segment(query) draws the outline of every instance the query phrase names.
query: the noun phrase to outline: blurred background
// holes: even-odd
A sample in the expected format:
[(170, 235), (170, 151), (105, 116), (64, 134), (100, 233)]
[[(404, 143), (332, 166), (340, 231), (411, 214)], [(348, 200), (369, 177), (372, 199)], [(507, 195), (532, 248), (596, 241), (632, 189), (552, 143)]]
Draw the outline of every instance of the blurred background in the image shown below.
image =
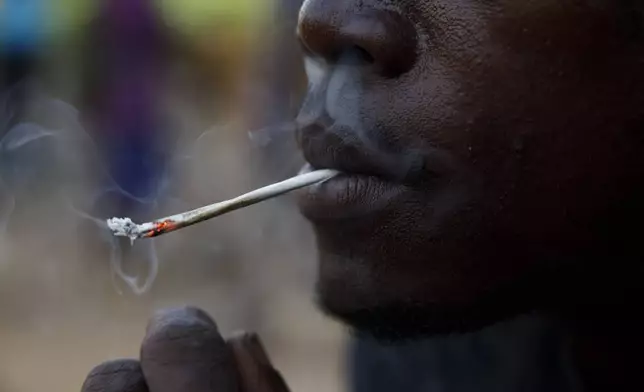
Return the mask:
[(312, 297), (315, 274), (315, 255), (312, 234), (287, 195), (166, 236), (130, 244), (110, 236), (103, 222), (107, 217), (124, 216), (147, 220), (228, 198), (295, 174), (302, 162), (293, 143), (291, 124), (306, 86), (294, 33), (299, 0), (0, 0), (0, 392), (79, 390), (85, 375), (95, 364), (109, 358), (137, 356), (147, 318), (158, 308), (187, 304), (203, 307), (217, 320), (224, 336), (237, 329), (257, 330), (294, 391), (345, 391), (343, 363), (344, 330), (315, 309)]

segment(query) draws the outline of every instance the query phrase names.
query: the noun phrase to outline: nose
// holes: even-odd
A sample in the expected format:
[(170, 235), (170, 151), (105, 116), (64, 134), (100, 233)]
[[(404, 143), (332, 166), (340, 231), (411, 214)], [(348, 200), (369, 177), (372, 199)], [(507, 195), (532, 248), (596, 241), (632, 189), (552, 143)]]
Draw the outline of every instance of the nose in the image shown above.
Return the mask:
[(412, 68), (416, 60), (418, 36), (413, 22), (398, 12), (373, 8), (358, 4), (368, 2), (355, 0), (334, 1), (324, 0), (306, 0), (302, 7), (299, 18), (297, 33), (306, 54), (324, 59), (330, 63), (336, 63), (342, 60), (344, 53), (359, 54), (362, 64), (372, 66), (380, 75), (391, 78), (404, 74)]

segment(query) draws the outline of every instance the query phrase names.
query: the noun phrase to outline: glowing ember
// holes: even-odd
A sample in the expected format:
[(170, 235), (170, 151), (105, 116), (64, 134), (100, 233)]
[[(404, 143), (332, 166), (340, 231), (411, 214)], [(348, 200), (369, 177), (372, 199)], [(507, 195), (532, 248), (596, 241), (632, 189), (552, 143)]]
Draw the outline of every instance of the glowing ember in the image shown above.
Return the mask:
[(154, 229), (147, 232), (144, 236), (144, 237), (149, 238), (170, 231), (176, 227), (173, 220), (168, 219), (161, 222), (155, 222), (154, 225), (155, 225)]

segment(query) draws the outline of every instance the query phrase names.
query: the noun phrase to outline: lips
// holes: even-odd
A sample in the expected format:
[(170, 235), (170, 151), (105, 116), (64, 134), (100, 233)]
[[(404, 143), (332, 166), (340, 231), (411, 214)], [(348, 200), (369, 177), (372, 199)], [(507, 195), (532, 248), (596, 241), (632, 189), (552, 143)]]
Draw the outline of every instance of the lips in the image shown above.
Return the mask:
[(375, 177), (346, 174), (341, 174), (323, 183), (311, 186), (298, 191), (298, 204), (303, 215), (311, 221), (324, 221), (344, 219), (353, 219), (371, 215), (385, 208), (393, 200), (404, 191), (401, 186), (385, 182)]
[(317, 123), (298, 128), (297, 133), (299, 146), (306, 161), (315, 169), (334, 169), (347, 174), (376, 177), (384, 181), (399, 183), (409, 183), (415, 181), (424, 169), (423, 165), (424, 161), (419, 155), (409, 152), (403, 154), (386, 152), (374, 142), (358, 137), (356, 132), (346, 127), (335, 125), (328, 127)]
[(417, 172), (422, 169), (422, 165), (415, 164), (411, 154), (403, 158), (380, 151), (353, 136), (349, 129), (344, 129), (337, 126), (326, 128), (319, 124), (314, 124), (298, 129), (298, 142), (307, 164), (301, 171), (309, 171), (315, 169), (334, 169), (343, 173), (323, 183), (302, 189), (298, 193), (298, 203), (302, 212), (307, 218), (317, 221), (323, 220), (355, 218), (375, 213), (387, 207), (398, 197), (407, 191)]

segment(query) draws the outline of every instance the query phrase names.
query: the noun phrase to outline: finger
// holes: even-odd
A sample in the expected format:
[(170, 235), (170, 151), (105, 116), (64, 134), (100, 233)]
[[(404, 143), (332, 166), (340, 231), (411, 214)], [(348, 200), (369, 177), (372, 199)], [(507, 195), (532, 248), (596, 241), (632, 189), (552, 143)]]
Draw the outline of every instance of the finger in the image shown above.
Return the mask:
[(221, 336), (215, 323), (203, 310), (189, 307), (161, 311), (150, 320), (141, 349), (141, 365), (146, 381), (151, 392), (175, 392), (179, 391), (202, 392), (238, 392), (237, 376), (231, 351)]
[(131, 359), (121, 359), (102, 363), (91, 370), (82, 386), (82, 392), (148, 392), (148, 388), (145, 381), (140, 364), (137, 360)]
[(239, 375), (240, 392), (288, 392), (289, 389), (281, 374), (273, 367), (260, 339), (256, 334), (243, 332), (235, 335), (228, 340), (228, 344), (231, 348)]

